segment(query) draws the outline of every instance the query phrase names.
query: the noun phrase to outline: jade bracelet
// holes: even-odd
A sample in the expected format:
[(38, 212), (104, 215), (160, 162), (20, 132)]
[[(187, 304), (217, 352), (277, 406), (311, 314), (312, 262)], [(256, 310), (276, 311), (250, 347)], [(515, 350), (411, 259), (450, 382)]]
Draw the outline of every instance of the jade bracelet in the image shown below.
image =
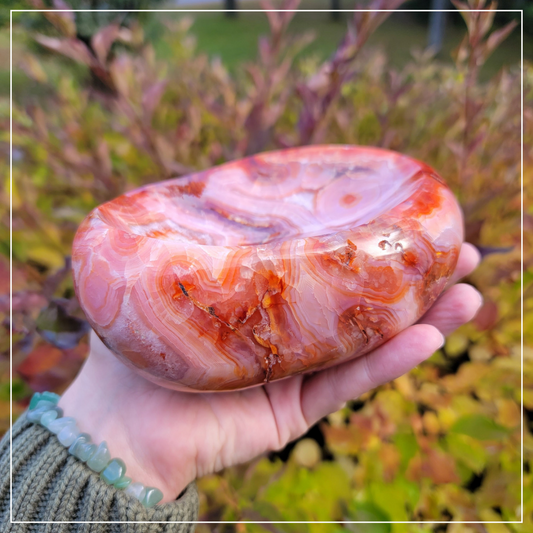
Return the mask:
[(145, 487), (142, 483), (134, 482), (125, 475), (126, 467), (121, 458), (111, 458), (106, 441), (102, 441), (98, 446), (91, 442), (91, 437), (86, 433), (81, 433), (73, 417), (63, 417), (63, 410), (57, 406), (60, 396), (50, 392), (41, 393), (35, 393), (30, 402), (27, 417), (28, 421), (40, 424), (56, 435), (60, 443), (67, 448), (69, 453), (86, 464), (93, 471), (100, 474), (101, 479), (109, 485), (124, 491), (137, 499), (146, 507), (152, 507), (162, 500), (163, 494), (159, 489), (152, 487)]

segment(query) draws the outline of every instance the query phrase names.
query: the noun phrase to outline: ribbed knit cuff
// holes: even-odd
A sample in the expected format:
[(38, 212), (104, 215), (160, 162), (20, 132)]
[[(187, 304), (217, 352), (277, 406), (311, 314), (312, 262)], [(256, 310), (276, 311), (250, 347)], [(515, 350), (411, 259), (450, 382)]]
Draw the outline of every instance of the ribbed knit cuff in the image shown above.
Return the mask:
[[(196, 521), (198, 514), (198, 496), (195, 484), (191, 483), (176, 501), (146, 509), (138, 500), (107, 484), (94, 472), (67, 451), (58, 441), (56, 436), (40, 425), (29, 423), (24, 413), (11, 428), (13, 443), (13, 522), (17, 521), (126, 522), (138, 521), (163, 522)], [(10, 524), (10, 441), (8, 432), (0, 442), (0, 530), (7, 532), (41, 531), (100, 532), (157, 533), (161, 531), (187, 533), (194, 531), (195, 524), (63, 524)]]

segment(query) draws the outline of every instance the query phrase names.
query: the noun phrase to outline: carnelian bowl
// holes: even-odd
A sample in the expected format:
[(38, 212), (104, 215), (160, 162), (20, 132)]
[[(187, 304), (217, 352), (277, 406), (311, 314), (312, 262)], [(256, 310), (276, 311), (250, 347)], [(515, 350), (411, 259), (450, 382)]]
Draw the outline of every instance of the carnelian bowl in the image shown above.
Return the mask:
[(376, 148), (332, 145), (298, 148), (260, 154), (183, 177), (149, 185), (123, 195), (94, 209), (79, 227), (73, 246), (73, 267), (76, 293), (92, 328), (116, 356), (145, 377), (164, 386), (185, 391), (225, 391), (259, 385), (305, 372), (317, 371), (367, 353), (419, 319), (439, 296), (455, 267), (463, 237), (461, 208), (443, 180), (430, 167), (405, 155)]

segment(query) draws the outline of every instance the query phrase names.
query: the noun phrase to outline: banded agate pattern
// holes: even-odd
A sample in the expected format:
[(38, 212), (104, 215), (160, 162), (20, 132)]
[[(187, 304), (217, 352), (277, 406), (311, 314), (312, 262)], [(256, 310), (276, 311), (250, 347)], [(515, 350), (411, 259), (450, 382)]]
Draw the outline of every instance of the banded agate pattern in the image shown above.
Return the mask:
[(435, 301), (455, 268), (463, 235), (462, 213), (451, 191), (430, 167), (403, 155), (379, 149), (348, 146), (315, 146), (260, 154), (185, 177), (152, 184), (123, 195), (95, 209), (80, 226), (73, 245), (73, 269), (77, 295), (91, 325), (107, 346), (122, 360), (150, 380), (178, 390), (201, 391), (233, 390), (258, 385), (299, 373), (318, 370), (367, 353), (419, 319)]

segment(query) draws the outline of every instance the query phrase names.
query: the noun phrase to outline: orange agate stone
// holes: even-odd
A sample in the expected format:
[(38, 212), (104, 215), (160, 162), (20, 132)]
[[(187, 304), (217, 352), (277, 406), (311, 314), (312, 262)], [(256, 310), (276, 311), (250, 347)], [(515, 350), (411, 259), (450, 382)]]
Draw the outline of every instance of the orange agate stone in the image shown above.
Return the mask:
[(462, 215), (456, 199), (440, 177), (429, 166), (400, 154), (375, 148), (348, 146), (313, 146), (261, 154), (177, 179), (152, 184), (123, 195), (95, 209), (80, 226), (73, 245), (73, 269), (77, 294), (89, 322), (106, 345), (123, 361), (145, 377), (164, 386), (185, 391), (224, 391), (259, 385), (299, 373), (319, 370), (367, 353), (419, 319), (439, 296), (455, 267), (463, 237)]

